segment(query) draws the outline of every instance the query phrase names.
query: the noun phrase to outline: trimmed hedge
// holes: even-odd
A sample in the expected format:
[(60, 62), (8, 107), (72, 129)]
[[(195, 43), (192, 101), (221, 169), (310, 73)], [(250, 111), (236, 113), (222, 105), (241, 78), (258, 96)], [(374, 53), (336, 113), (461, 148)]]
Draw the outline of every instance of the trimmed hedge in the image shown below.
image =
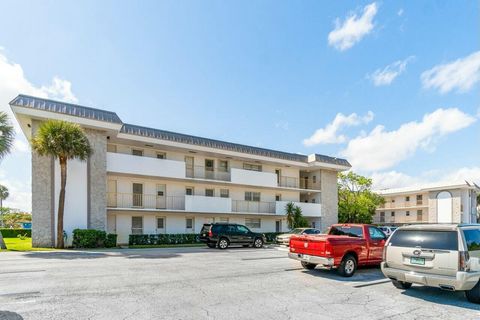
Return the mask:
[(27, 237), (31, 237), (31, 229), (14, 229), (4, 228), (0, 228), (0, 232), (1, 232), (3, 237), (6, 238), (17, 238), (18, 235), (24, 236), (25, 234)]
[[(187, 244), (195, 244), (200, 243), (199, 234), (143, 234), (139, 235), (129, 235), (129, 245), (164, 245)], [(266, 238), (267, 242), (274, 242), (277, 235), (282, 233), (270, 232), (272, 233), (264, 233)]]
[(73, 239), (72, 243), (74, 248), (92, 248), (115, 247), (116, 245), (117, 234), (108, 234), (104, 231), (91, 229), (74, 229), (73, 232)]

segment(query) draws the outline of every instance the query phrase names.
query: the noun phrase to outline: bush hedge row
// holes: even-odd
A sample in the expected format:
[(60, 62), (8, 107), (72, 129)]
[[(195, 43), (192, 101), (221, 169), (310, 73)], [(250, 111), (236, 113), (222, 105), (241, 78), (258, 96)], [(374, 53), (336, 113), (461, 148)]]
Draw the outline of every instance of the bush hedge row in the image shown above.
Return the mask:
[[(199, 234), (142, 234), (138, 235), (129, 235), (129, 245), (162, 245), (189, 244), (193, 244), (200, 243)], [(264, 233), (266, 238), (267, 242), (275, 242), (275, 237), (282, 233), (271, 232), (273, 233)]]
[(91, 248), (116, 247), (117, 235), (115, 234), (108, 234), (104, 231), (91, 229), (74, 229), (73, 232), (73, 238), (72, 243), (74, 248)]
[(0, 228), (0, 231), (3, 237), (6, 238), (17, 238), (18, 235), (27, 236), (27, 237), (31, 237), (31, 229), (14, 229), (4, 228)]

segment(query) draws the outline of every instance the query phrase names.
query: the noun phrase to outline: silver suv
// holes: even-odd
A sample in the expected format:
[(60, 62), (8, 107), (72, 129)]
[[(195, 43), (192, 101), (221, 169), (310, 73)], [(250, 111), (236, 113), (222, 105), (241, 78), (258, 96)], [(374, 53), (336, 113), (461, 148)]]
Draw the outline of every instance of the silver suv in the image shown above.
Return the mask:
[(452, 291), (464, 291), (468, 300), (475, 303), (480, 303), (480, 225), (439, 225), (418, 225), (402, 227), (396, 230), (390, 237), (385, 245), (383, 261), (381, 265), (381, 269), (385, 276), (391, 279), (394, 286), (400, 289), (409, 289), (413, 283), (420, 284)]

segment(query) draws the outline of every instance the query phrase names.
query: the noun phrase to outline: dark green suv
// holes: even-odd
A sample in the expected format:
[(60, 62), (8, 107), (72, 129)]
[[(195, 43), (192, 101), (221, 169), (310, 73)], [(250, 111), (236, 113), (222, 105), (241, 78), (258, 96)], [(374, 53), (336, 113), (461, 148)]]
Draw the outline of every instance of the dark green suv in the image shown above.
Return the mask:
[(213, 224), (204, 224), (200, 233), (200, 241), (206, 243), (208, 247), (213, 248), (217, 247), (220, 249), (225, 249), (232, 245), (241, 245), (245, 247), (251, 246), (255, 248), (262, 248), (266, 240), (264, 234), (253, 232), (244, 225), (225, 223), (215, 223)]

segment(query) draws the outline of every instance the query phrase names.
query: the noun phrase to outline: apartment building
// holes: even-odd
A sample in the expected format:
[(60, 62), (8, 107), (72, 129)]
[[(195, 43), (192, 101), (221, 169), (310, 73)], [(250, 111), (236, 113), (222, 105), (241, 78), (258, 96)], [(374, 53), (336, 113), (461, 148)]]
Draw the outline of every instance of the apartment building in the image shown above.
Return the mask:
[[(255, 231), (266, 232), (286, 231), (285, 205), (290, 201), (302, 208), (303, 214), (314, 227), (325, 229), (337, 220), (337, 172), (349, 169), (350, 165), (346, 160), (317, 154), (303, 155), (254, 147), (139, 126), (125, 123), (113, 112), (23, 95), (18, 95), (10, 105), (26, 137), (29, 141), (44, 120), (59, 119), (76, 123), (84, 128), (94, 152), (86, 162), (70, 161), (68, 168), (67, 189), (65, 209), (64, 228), (70, 242), (72, 230), (76, 228), (95, 228), (118, 234), (118, 243), (127, 243), (130, 234), (186, 233), (198, 233), (205, 222), (228, 222), (244, 224)], [(54, 244), (59, 184), (59, 166), (57, 161), (32, 153), (32, 234), (34, 246), (49, 246)]]
[(480, 191), (480, 188), (475, 184), (464, 181), (456, 183), (429, 185), (421, 187), (412, 188), (392, 189), (380, 190), (376, 192), (384, 197), (385, 203), (377, 208), (374, 218), (374, 223), (391, 225), (392, 224), (435, 223), (477, 223), (477, 196)]

